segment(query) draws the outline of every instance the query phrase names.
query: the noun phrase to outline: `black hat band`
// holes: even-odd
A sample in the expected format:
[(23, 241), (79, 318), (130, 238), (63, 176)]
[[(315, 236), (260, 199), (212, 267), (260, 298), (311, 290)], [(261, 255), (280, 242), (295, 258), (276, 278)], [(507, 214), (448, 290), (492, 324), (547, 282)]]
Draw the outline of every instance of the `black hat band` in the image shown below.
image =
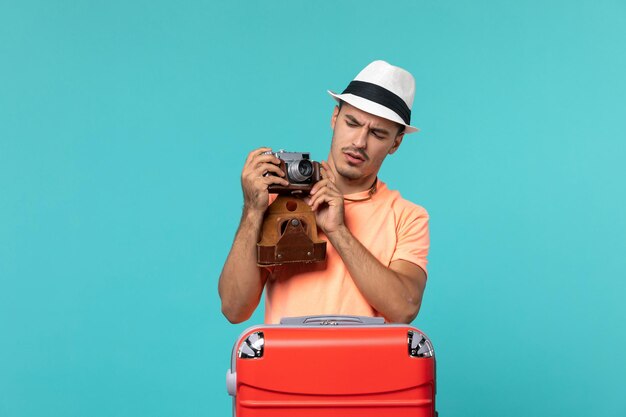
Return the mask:
[(404, 100), (394, 93), (378, 85), (372, 83), (361, 81), (351, 81), (342, 94), (352, 94), (367, 99), (390, 109), (400, 116), (406, 125), (410, 125), (411, 110), (409, 109)]

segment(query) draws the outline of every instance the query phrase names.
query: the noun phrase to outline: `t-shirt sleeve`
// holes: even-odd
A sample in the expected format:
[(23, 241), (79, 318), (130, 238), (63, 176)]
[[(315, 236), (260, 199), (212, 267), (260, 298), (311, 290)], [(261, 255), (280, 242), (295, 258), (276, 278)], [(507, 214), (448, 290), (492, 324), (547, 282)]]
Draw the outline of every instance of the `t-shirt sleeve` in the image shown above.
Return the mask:
[(403, 260), (414, 263), (423, 269), (427, 274), (427, 257), (430, 245), (429, 234), (429, 216), (427, 212), (422, 206), (412, 205), (404, 208), (400, 214), (397, 226), (397, 245), (390, 261)]

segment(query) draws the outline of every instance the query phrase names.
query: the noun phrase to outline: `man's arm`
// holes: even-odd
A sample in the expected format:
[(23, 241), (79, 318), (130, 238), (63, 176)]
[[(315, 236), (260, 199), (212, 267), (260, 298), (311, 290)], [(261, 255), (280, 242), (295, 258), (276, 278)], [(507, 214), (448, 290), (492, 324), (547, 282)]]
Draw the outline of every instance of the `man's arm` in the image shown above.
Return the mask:
[[(219, 278), (218, 289), (222, 305), (222, 312), (231, 323), (238, 323), (246, 320), (251, 316), (258, 304), (267, 278), (267, 270), (257, 267), (256, 247), (263, 220), (264, 213), (269, 203), (268, 185), (273, 184), (288, 185), (288, 181), (282, 178), (284, 174), (277, 165), (280, 161), (275, 156), (263, 154), (271, 148), (259, 148), (249, 154), (243, 169), (241, 179), (244, 198), (244, 206), (241, 221), (232, 246)], [(279, 175), (263, 175), (269, 172)]]
[(316, 220), (342, 259), (355, 283), (370, 305), (389, 321), (409, 323), (416, 317), (419, 310), (426, 282), (426, 274), (420, 267), (410, 262), (402, 260), (393, 261), (388, 268), (378, 261), (352, 234), (344, 224), (343, 196), (334, 183), (334, 177), (328, 165), (323, 163), (323, 173), (324, 179), (316, 184), (311, 191), (311, 198), (307, 201), (316, 213)]
[(355, 283), (369, 304), (390, 322), (410, 323), (417, 315), (420, 307), (426, 282), (426, 274), (420, 267), (410, 262), (402, 260), (393, 261), (388, 268), (381, 263), (358, 241), (344, 225), (336, 231), (327, 234), (330, 241), (341, 257)]
[(258, 305), (267, 277), (267, 271), (258, 267), (256, 261), (256, 246), (263, 218), (263, 212), (248, 211), (244, 209), (237, 233), (219, 279), (218, 289), (222, 304), (222, 313), (232, 323), (237, 323), (247, 320), (252, 314)]

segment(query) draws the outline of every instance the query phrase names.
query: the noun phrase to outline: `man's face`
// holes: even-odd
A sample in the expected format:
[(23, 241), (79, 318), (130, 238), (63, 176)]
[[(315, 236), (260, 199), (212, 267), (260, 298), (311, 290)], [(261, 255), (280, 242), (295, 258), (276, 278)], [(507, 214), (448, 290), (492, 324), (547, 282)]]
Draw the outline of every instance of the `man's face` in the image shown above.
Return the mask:
[(333, 164), (337, 173), (350, 183), (363, 183), (369, 185), (373, 182), (386, 156), (395, 152), (401, 143), (404, 133), (398, 134), (399, 125), (394, 122), (368, 113), (358, 109), (344, 102), (341, 108), (335, 107), (331, 121), (333, 132), (331, 148), (329, 159)]

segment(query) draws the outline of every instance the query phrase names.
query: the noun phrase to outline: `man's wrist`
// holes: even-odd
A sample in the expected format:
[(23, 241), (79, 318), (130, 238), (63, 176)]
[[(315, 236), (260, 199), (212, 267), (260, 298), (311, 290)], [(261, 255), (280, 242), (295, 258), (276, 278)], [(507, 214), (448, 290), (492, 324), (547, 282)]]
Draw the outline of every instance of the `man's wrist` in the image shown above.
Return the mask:
[(242, 216), (242, 222), (250, 222), (255, 224), (260, 223), (263, 219), (266, 210), (262, 210), (244, 206)]
[(348, 238), (352, 236), (348, 228), (343, 224), (339, 226), (334, 230), (325, 232), (326, 235), (334, 246), (337, 247), (340, 242), (344, 241)]

